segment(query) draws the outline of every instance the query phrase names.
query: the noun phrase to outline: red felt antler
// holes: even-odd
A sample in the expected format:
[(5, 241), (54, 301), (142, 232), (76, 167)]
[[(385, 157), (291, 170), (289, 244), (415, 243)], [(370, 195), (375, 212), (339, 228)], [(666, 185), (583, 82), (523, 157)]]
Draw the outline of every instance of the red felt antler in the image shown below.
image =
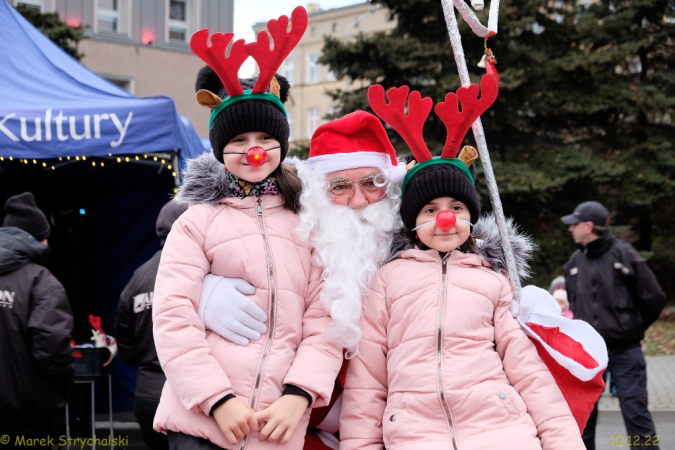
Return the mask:
[[(498, 93), (498, 84), (493, 75), (484, 75), (481, 80), (481, 98), (478, 99), (479, 85), (472, 84), (468, 87), (462, 87), (457, 90), (457, 94), (453, 93), (448, 93), (445, 98), (445, 102), (438, 103), (435, 108), (435, 112), (444, 123), (447, 130), (447, 138), (441, 156), (443, 158), (455, 158), (466, 133), (480, 115), (490, 107), (497, 97)], [(461, 102), (463, 111), (459, 111), (457, 96)]]
[(264, 30), (258, 33), (256, 42), (245, 45), (248, 52), (256, 61), (260, 70), (259, 77), (251, 93), (261, 93), (266, 91), (276, 72), (284, 60), (295, 47), (302, 37), (307, 28), (308, 22), (308, 15), (304, 7), (298, 6), (293, 10), (291, 18), (291, 30), (287, 32), (289, 19), (284, 15), (277, 20), (269, 20), (267, 28), (273, 39), (274, 49), (270, 49), (269, 34)]
[(229, 56), (225, 56), (226, 49), (233, 38), (234, 34), (230, 32), (224, 34), (220, 33), (214, 33), (211, 37), (211, 45), (208, 44), (209, 30), (203, 29), (193, 34), (190, 44), (191, 50), (214, 70), (223, 84), (229, 96), (234, 96), (243, 94), (243, 90), (239, 81), (238, 74), (239, 69), (249, 55), (245, 47), (244, 40), (238, 40), (233, 43)]
[(432, 158), (423, 138), (423, 129), (425, 121), (431, 111), (433, 104), (431, 98), (421, 98), (421, 94), (417, 91), (413, 91), (408, 99), (408, 114), (405, 113), (405, 105), (409, 90), (409, 86), (403, 86), (399, 88), (392, 88), (387, 91), (387, 96), (390, 104), (386, 105), (384, 89), (381, 85), (372, 85), (368, 91), (368, 99), (371, 107), (376, 114), (399, 133), (409, 147), (418, 162), (422, 162)]

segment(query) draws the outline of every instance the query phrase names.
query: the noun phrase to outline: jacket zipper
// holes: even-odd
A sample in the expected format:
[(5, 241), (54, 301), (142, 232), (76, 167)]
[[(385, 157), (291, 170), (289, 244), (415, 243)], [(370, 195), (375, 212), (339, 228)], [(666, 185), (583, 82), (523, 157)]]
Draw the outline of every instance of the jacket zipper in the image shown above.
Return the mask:
[[(269, 320), (268, 339), (258, 369), (253, 392), (250, 403), (251, 408), (254, 408), (257, 398), (262, 378), (262, 374), (270, 349), (275, 327), (275, 312), (276, 302), (274, 275), (274, 268), (269, 243), (265, 232), (262, 218), (263, 214), (262, 199), (258, 197), (257, 202), (257, 216), (260, 232), (263, 239), (267, 260), (269, 276), (270, 294), (270, 309)], [(241, 443), (240, 450), (244, 449), (246, 445), (248, 436), (245, 436)]]
[(446, 284), (447, 262), (448, 253), (442, 258), (442, 281), (439, 305), (439, 309), (437, 333), (437, 364), (438, 384), (441, 401), (447, 421), (449, 426), (452, 444), (454, 450), (458, 449), (455, 436), (455, 432), (449, 408), (445, 396), (443, 383), (442, 358), (443, 336), (443, 327), (445, 311), (446, 295)]

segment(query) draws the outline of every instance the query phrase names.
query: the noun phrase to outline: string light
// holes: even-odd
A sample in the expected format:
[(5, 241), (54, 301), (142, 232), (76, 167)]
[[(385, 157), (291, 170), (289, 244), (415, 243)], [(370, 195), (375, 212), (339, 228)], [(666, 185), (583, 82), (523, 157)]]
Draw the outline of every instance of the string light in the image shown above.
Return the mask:
[(13, 157), (11, 155), (9, 158), (10, 161), (13, 161)]
[(174, 176), (176, 176), (176, 172), (172, 172), (172, 176), (176, 177)]
[(121, 162), (121, 158), (119, 156), (117, 159), (118, 164), (119, 163)]
[(172, 165), (168, 165), (168, 169), (171, 170), (172, 169)]
[(0, 161), (4, 161), (4, 157), (0, 156)]
[(126, 157), (125, 160), (127, 162), (129, 162), (129, 157)]
[(62, 161), (64, 159), (61, 157), (59, 157), (59, 161)]
[(86, 156), (82, 156), (83, 161), (86, 161)]
[(80, 157), (79, 159), (79, 156), (76, 156), (76, 160), (79, 161)]
[(144, 154), (144, 158), (148, 159), (146, 158), (148, 157), (147, 154)]
[(105, 166), (104, 165), (103, 161), (102, 163), (101, 161), (101, 167)]
[(139, 156), (137, 154), (135, 157), (135, 160), (139, 161), (137, 160), (139, 160)]
[(162, 165), (163, 164), (166, 162), (163, 158), (161, 161)]
[(52, 168), (50, 169), (55, 170), (55, 167), (53, 166), (50, 167)]
[(43, 167), (46, 167), (46, 163), (44, 161), (42, 164)]
[(67, 160), (70, 160), (70, 156), (67, 156)]
[(112, 153), (109, 153), (108, 156), (112, 156)]
[(154, 157), (153, 160), (156, 161), (159, 159), (156, 157)]
[(37, 163), (35, 159), (33, 159), (33, 164), (37, 164)]
[(94, 162), (92, 162), (92, 166), (94, 166), (95, 168), (96, 164), (95, 162)]

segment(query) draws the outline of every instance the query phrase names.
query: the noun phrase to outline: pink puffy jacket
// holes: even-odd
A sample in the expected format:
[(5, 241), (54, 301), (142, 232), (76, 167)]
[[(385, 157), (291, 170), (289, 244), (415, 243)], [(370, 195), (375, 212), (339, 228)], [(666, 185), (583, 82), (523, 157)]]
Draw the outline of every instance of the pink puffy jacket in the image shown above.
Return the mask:
[[(326, 405), (330, 398), (334, 382), (342, 363), (342, 352), (338, 345), (328, 340), (324, 333), (331, 320), (318, 299), (321, 270), (310, 263), (310, 248), (296, 237), (297, 216), (283, 206), (281, 195), (265, 195), (260, 197), (224, 198), (214, 205), (200, 204), (192, 206), (174, 224), (165, 244), (156, 281), (153, 303), (154, 338), (160, 362), (167, 378), (154, 422), (155, 429), (163, 432), (171, 430), (206, 439), (225, 449), (279, 449), (279, 444), (258, 440), (257, 431), (235, 446), (230, 445), (209, 412), (217, 401), (232, 393), (259, 412), (281, 396), (285, 384), (296, 385), (312, 395), (312, 407)], [(197, 314), (202, 281), (208, 273), (245, 279), (258, 289), (251, 299), (269, 315), (268, 332), (260, 339), (244, 347), (236, 345), (205, 329)], [(310, 412), (309, 408), (286, 449), (302, 449)]]
[(437, 250), (406, 250), (396, 259), (380, 269), (366, 301), (366, 310), (361, 322), (364, 334), (357, 355), (350, 361), (340, 420), (341, 450), (364, 449), (410, 450), (561, 449), (567, 450), (584, 449), (577, 425), (557, 385), (531, 343), (509, 311), (512, 294), (508, 279), (495, 272), (481, 256), (453, 251), (441, 259)]

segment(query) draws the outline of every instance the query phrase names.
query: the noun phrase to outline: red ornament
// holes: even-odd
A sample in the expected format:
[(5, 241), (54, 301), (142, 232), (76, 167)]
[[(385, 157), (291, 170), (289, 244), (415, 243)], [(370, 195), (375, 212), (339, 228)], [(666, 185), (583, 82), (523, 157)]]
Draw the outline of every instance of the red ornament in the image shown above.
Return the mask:
[(444, 231), (448, 231), (454, 227), (456, 223), (456, 217), (454, 213), (448, 210), (443, 210), (438, 213), (436, 217), (436, 225), (440, 230)]
[(253, 167), (260, 167), (265, 163), (266, 159), (266, 151), (262, 148), (258, 146), (254, 146), (249, 149), (246, 154), (246, 159), (249, 165)]

